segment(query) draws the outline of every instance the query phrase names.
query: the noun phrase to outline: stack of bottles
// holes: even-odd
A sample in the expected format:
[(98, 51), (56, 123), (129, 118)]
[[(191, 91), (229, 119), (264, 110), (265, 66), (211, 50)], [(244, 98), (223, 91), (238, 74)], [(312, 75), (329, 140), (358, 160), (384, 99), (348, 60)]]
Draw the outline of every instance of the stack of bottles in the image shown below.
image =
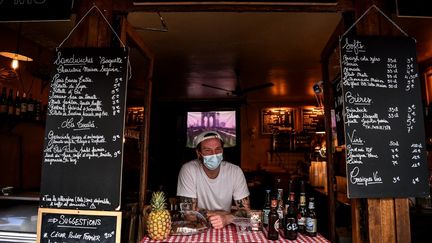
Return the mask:
[(16, 90), (15, 96), (13, 89), (9, 89), (9, 93), (7, 95), (7, 88), (3, 86), (0, 96), (0, 120), (30, 121), (42, 121), (42, 108), (40, 100), (33, 99), (32, 94), (30, 94), (28, 98), (25, 92), (21, 94), (19, 90)]
[(297, 200), (293, 181), (290, 180), (289, 183), (285, 201), (283, 199), (283, 189), (279, 187), (279, 182), (276, 183), (276, 187), (271, 190), (266, 190), (266, 196), (263, 208), (263, 224), (268, 230), (268, 240), (279, 240), (279, 231), (283, 231), (283, 237), (290, 240), (294, 240), (297, 239), (299, 233), (311, 237), (315, 237), (317, 234), (317, 219), (315, 209), (315, 202), (313, 197), (309, 197), (308, 204), (306, 204), (306, 198), (305, 181), (300, 181), (299, 191)]

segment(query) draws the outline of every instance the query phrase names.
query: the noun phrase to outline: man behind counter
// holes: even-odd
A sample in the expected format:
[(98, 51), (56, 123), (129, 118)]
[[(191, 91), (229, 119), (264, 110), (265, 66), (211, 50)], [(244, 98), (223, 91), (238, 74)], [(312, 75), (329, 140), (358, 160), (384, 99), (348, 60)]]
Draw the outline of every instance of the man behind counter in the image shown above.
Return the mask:
[(232, 223), (234, 216), (231, 212), (231, 207), (233, 198), (237, 208), (250, 209), (249, 192), (244, 174), (239, 166), (233, 164), (223, 160), (223, 140), (219, 133), (212, 131), (206, 131), (195, 137), (194, 142), (196, 149), (197, 159), (190, 161), (183, 165), (179, 173), (177, 188), (177, 194), (180, 198), (180, 203), (191, 205), (191, 209), (197, 211), (204, 211), (213, 227), (217, 229), (223, 228), (226, 225)]

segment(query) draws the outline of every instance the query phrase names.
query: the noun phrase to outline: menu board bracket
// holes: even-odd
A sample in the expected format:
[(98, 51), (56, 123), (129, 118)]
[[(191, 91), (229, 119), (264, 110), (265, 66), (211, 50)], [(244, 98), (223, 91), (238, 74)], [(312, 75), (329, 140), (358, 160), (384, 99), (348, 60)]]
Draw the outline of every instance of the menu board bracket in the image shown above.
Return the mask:
[[(374, 4), (373, 4), (347, 29), (343, 34), (341, 37), (341, 39), (351, 31), (354, 26), (356, 26), (359, 21), (365, 16), (366, 16), (371, 9), (375, 9), (377, 11), (391, 23), (402, 33), (407, 37), (409, 37), (409, 35), (399, 26), (390, 18), (380, 9)], [(416, 41), (414, 38), (413, 39)]]

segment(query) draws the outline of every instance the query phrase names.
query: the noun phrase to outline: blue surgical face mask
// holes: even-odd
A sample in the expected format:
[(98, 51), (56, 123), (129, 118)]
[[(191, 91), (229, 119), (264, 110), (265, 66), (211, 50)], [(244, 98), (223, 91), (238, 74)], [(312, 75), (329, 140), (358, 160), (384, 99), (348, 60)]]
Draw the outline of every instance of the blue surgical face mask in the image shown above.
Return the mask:
[(207, 169), (208, 168), (210, 170), (215, 170), (219, 166), (223, 159), (223, 154), (221, 153), (216, 154), (203, 156), (203, 162)]

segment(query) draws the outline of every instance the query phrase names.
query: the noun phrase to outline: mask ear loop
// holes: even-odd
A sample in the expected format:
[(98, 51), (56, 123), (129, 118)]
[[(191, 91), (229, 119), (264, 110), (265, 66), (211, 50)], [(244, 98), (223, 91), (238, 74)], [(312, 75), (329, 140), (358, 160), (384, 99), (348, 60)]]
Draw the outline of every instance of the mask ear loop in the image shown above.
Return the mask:
[(65, 41), (69, 39), (71, 35), (82, 22), (88, 15), (93, 9), (96, 9), (100, 14), (108, 25), (113, 33), (114, 33), (116, 37), (120, 42), (126, 52), (126, 47), (125, 45), (114, 29), (100, 9), (99, 9), (95, 3), (93, 3), (93, 5), (84, 15), (78, 22), (74, 27), (69, 33), (67, 36), (60, 44), (56, 49), (61, 48)]

